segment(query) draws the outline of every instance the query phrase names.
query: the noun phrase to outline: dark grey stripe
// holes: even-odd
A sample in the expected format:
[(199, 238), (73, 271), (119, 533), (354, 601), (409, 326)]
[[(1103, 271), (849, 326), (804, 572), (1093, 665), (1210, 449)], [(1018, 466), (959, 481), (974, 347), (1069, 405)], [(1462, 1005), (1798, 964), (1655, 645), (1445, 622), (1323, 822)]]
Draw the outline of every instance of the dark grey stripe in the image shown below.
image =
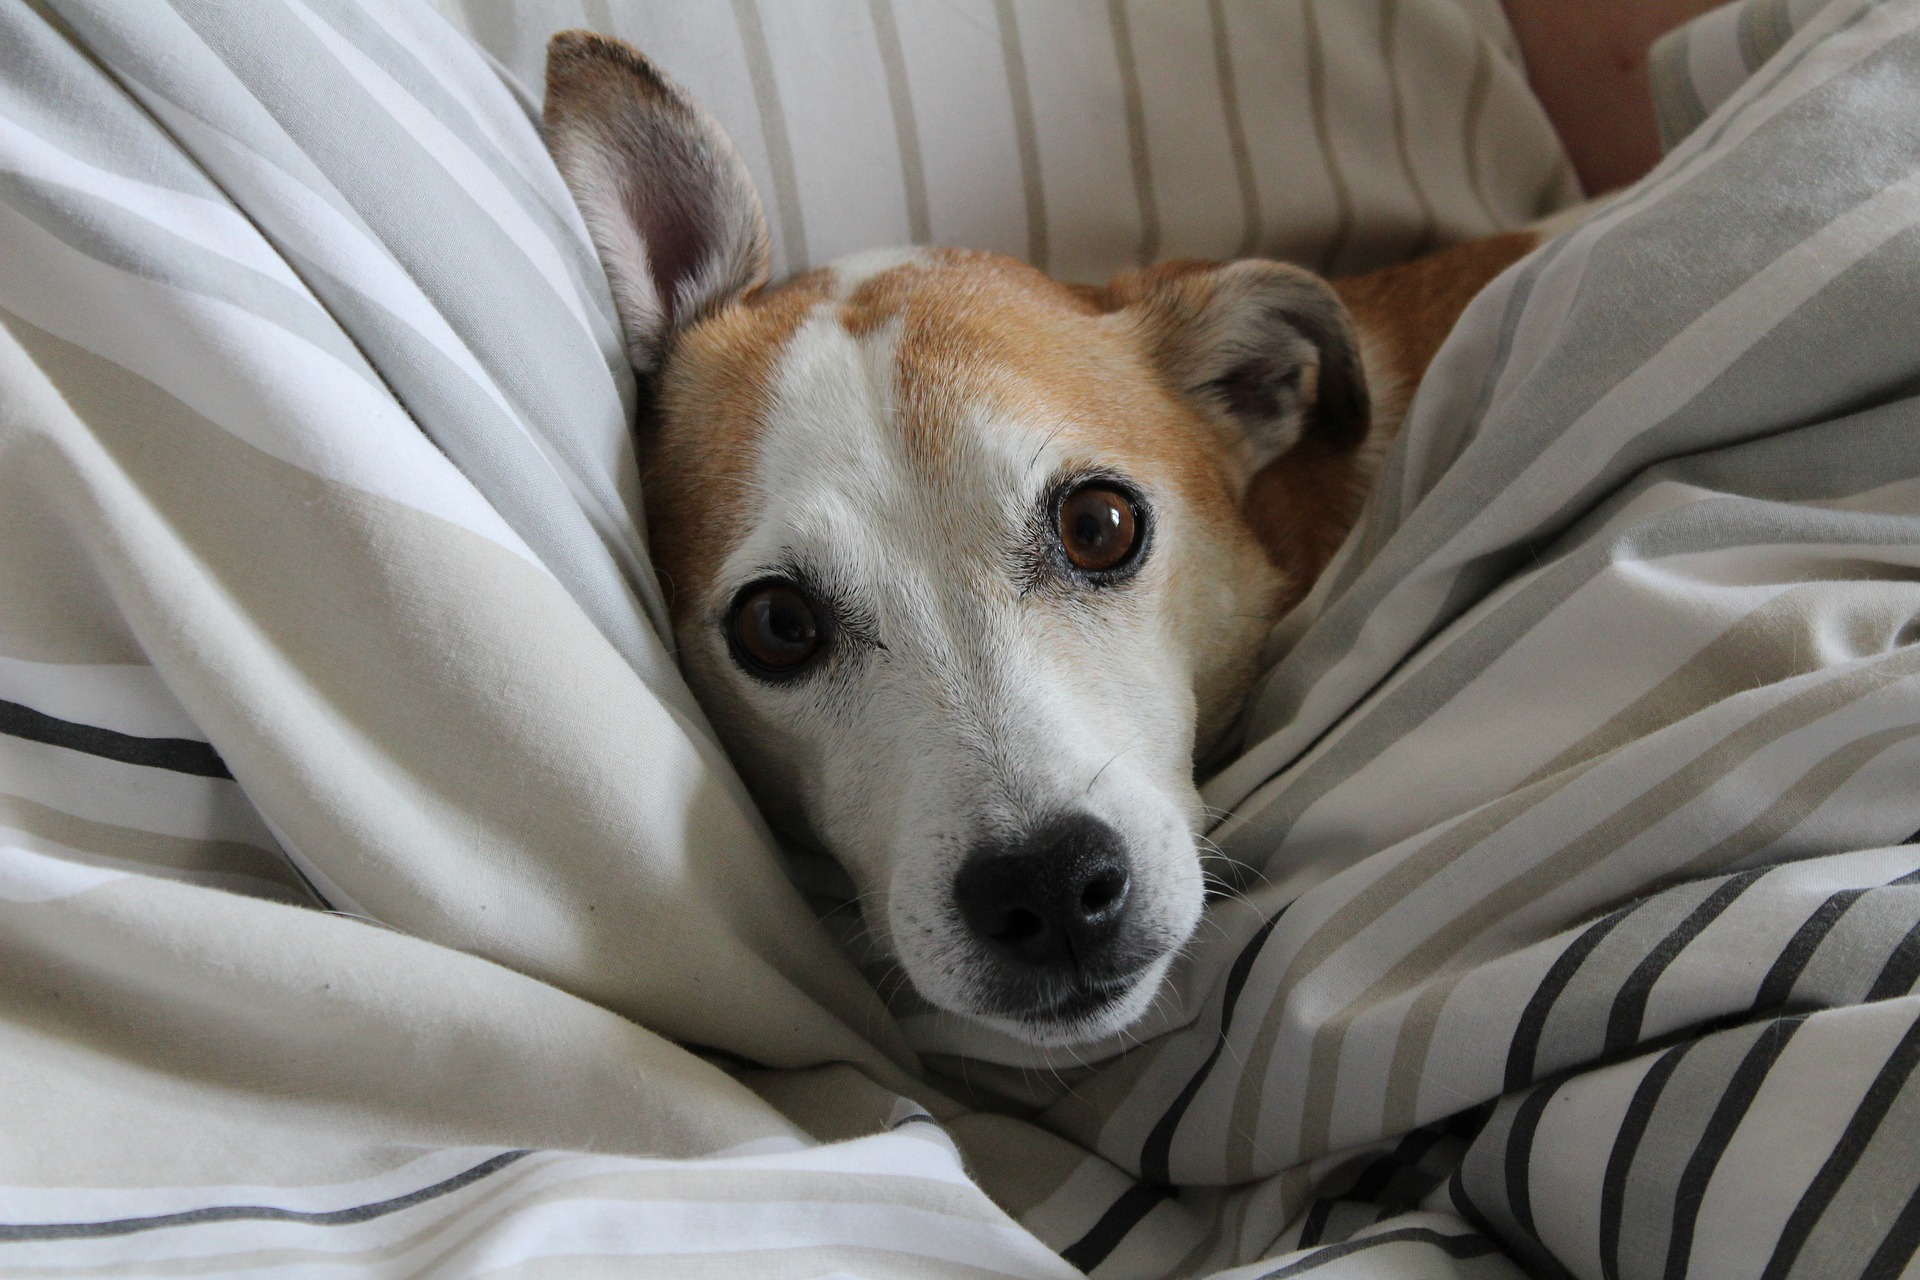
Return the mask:
[(930, 244), (932, 237), (925, 171), (905, 56), (892, 0), (868, 0), (876, 35), (876, 43), (883, 67), (901, 167), (910, 239), (916, 245)]
[(1289, 1280), (1353, 1255), (1393, 1245), (1415, 1243), (1428, 1245), (1451, 1259), (1464, 1260), (1486, 1256), (1499, 1252), (1493, 1242), (1476, 1233), (1447, 1234), (1426, 1227), (1407, 1227), (1325, 1247), (1310, 1256), (1260, 1276), (1257, 1280)]
[(774, 67), (757, 0), (732, 0), (732, 9), (741, 39), (772, 177), (775, 204), (781, 226), (782, 243), (788, 274), (798, 274), (809, 267), (806, 231), (795, 162)]
[(1634, 904), (1609, 914), (1580, 932), (1555, 959), (1523, 1010), (1509, 1047), (1504, 1074), (1504, 1089), (1511, 1091), (1524, 1087), (1537, 1078), (1536, 1059), (1545, 1025), (1560, 997), (1593, 952), (1608, 935), (1639, 904)]
[(1760, 1280), (1786, 1280), (1816, 1229), (1824, 1222), (1835, 1198), (1875, 1136), (1888, 1113), (1903, 1092), (1920, 1058), (1920, 1022), (1915, 1023), (1903, 1034), (1860, 1102), (1842, 1134), (1788, 1217)]
[(1208, 11), (1217, 79), (1220, 87), (1224, 122), (1242, 207), (1243, 236), (1234, 256), (1245, 257), (1258, 253), (1263, 237), (1262, 214), (1233, 64), (1231, 44), (1222, 0), (1208, 0)]
[(1138, 260), (1144, 267), (1158, 258), (1161, 236), (1160, 220), (1154, 190), (1144, 105), (1125, 0), (1108, 0), (1108, 14), (1123, 91), (1123, 108), (1129, 143), (1129, 155), (1141, 226)]
[(1603, 1177), (1599, 1222), (1599, 1252), (1604, 1280), (1620, 1280), (1619, 1254), (1624, 1203), (1635, 1160), (1655, 1110), (1672, 1075), (1697, 1042), (1687, 1042), (1668, 1051), (1653, 1062), (1635, 1090), (1616, 1135)]
[(1710, 1181), (1732, 1139), (1780, 1055), (1805, 1020), (1802, 1016), (1769, 1023), (1758, 1035), (1729, 1080), (1679, 1178), (1672, 1190), (1672, 1214), (1663, 1280), (1683, 1280), (1687, 1273), (1699, 1211)]
[(0, 734), (55, 746), (124, 763), (202, 777), (231, 780), (233, 776), (210, 743), (188, 739), (138, 737), (103, 728), (64, 720), (14, 702), (0, 700)]
[(1043, 271), (1048, 269), (1050, 252), (1048, 222), (1042, 167), (1038, 149), (1034, 108), (1017, 17), (1011, 0), (994, 0), (994, 10), (1000, 38), (1010, 104), (1013, 117), (1027, 219), (1029, 263)]
[(1619, 986), (1609, 1012), (1602, 1054), (1608, 1057), (1623, 1055), (1640, 1042), (1646, 1007), (1654, 985), (1688, 946), (1768, 869), (1760, 868), (1730, 877), (1719, 885), (1639, 961)]
[(161, 1215), (84, 1223), (0, 1224), (0, 1243), (32, 1242), (124, 1236), (152, 1230), (245, 1220), (281, 1221), (317, 1226), (353, 1225), (380, 1218), (444, 1196), (471, 1185), (533, 1153), (524, 1149), (499, 1154), (453, 1177), (409, 1193), (381, 1201), (331, 1211), (317, 1212), (253, 1205), (223, 1205)]
[(1156, 1184), (1171, 1185), (1170, 1154), (1172, 1142), (1181, 1120), (1218, 1061), (1226, 1045), (1240, 996), (1253, 966), (1275, 927), (1287, 911), (1284, 906), (1261, 926), (1241, 949), (1228, 973), (1223, 992), (1219, 1025), (1211, 1051), (1156, 1123), (1143, 1144), (1140, 1163), (1143, 1178)]
[(1833, 893), (1802, 924), (1776, 958), (1759, 988), (1752, 1006), (1753, 1012), (1764, 1012), (1786, 1005), (1802, 972), (1834, 926), (1869, 889), (1855, 888)]
[(1060, 1251), (1065, 1261), (1089, 1273), (1100, 1265), (1139, 1223), (1169, 1195), (1166, 1189), (1142, 1182), (1134, 1184), (1112, 1204), (1082, 1238)]

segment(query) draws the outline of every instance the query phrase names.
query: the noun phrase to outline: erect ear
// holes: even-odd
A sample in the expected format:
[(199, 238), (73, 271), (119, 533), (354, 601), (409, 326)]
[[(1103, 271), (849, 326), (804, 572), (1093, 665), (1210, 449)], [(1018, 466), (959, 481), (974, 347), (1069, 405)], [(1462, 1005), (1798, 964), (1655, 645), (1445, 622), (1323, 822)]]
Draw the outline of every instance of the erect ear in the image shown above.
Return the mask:
[(1341, 450), (1357, 447), (1369, 434), (1369, 396), (1354, 329), (1345, 308), (1326, 281), (1304, 270), (1269, 260), (1243, 260), (1222, 264), (1176, 263), (1121, 277), (1108, 286), (1108, 299), (1136, 324), (1162, 374), (1224, 432), (1243, 465), (1245, 480), (1307, 437)]
[(641, 54), (623, 42), (580, 30), (554, 35), (548, 45), (544, 115), (547, 144), (584, 217), (612, 286), (631, 362), (642, 374), (655, 372), (674, 333), (766, 282), (770, 267), (766, 222), (745, 165), (717, 122)]

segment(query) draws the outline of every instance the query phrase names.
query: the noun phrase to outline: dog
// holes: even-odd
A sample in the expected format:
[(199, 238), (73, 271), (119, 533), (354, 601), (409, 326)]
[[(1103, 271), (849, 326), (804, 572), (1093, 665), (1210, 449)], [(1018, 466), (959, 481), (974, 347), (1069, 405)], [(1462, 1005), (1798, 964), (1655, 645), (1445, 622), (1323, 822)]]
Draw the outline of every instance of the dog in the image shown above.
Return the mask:
[(1044, 1047), (1103, 1039), (1138, 1020), (1201, 918), (1207, 888), (1194, 760), (1231, 727), (1273, 625), (1305, 592), (1355, 522), (1377, 463), (1425, 366), (1468, 299), (1541, 238), (1527, 230), (1464, 245), (1398, 268), (1335, 284), (1278, 261), (1179, 262), (1121, 275), (1103, 288), (1069, 285), (994, 253), (922, 248), (858, 255), (770, 288), (767, 226), (745, 166), (717, 123), (635, 49), (588, 32), (563, 32), (549, 43), (544, 116), (548, 145), (583, 215), (612, 287), (629, 357), (647, 393), (638, 438), (652, 552), (669, 595), (679, 655), (691, 686), (776, 828), (802, 846), (830, 852), (853, 878), (871, 935), (931, 1004)]

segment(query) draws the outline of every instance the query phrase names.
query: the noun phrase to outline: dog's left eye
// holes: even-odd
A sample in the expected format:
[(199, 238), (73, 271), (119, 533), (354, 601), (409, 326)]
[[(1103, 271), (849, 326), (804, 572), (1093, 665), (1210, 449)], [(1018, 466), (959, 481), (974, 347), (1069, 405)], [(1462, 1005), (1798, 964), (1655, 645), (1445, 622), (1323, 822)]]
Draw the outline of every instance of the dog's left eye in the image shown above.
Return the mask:
[(1058, 538), (1070, 564), (1086, 573), (1107, 574), (1126, 565), (1139, 546), (1142, 523), (1132, 498), (1112, 486), (1091, 482), (1068, 492), (1060, 502), (1057, 519)]
[(796, 584), (782, 580), (772, 580), (751, 585), (739, 594), (731, 611), (729, 629), (735, 656), (749, 671), (764, 678), (777, 679), (797, 674), (823, 650), (826, 630), (812, 601)]

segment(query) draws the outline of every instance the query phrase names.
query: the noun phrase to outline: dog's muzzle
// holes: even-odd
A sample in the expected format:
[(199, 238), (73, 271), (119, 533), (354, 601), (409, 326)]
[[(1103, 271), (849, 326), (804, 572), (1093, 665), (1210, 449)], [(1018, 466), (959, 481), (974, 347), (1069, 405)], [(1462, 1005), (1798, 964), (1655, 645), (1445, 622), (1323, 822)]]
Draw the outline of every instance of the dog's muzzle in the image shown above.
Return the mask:
[(1131, 923), (1132, 878), (1124, 840), (1112, 826), (1088, 814), (1069, 814), (1036, 825), (1012, 840), (975, 847), (955, 877), (954, 898), (963, 921), (986, 957), (986, 1012), (1024, 1020), (1070, 1021), (1092, 1016), (1126, 992), (1155, 955), (1145, 954)]

